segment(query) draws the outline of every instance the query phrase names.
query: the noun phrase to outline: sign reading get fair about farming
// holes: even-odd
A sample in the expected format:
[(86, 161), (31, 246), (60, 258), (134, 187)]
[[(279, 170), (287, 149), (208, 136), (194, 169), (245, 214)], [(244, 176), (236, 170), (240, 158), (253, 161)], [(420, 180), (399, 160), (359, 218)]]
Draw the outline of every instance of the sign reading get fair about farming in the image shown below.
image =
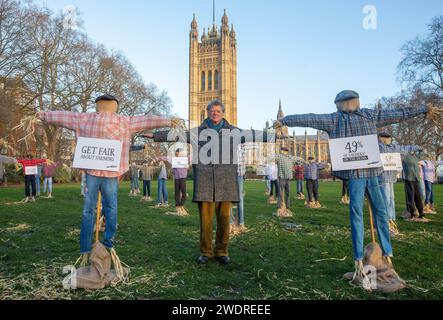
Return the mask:
[(122, 147), (122, 142), (118, 140), (111, 140), (79, 137), (78, 139), (74, 159), (73, 167), (80, 169), (96, 170), (118, 172), (120, 167), (120, 163)]
[(353, 170), (358, 169), (377, 168), (382, 166), (379, 148), (377, 135), (369, 135), (367, 136), (362, 136), (334, 139), (329, 139), (329, 145), (333, 172), (334, 171)]

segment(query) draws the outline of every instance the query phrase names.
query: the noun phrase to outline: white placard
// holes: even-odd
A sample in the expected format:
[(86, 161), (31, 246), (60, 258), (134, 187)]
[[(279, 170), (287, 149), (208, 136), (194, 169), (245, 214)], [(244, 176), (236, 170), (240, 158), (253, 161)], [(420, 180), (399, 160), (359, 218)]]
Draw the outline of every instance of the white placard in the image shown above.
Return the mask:
[(177, 169), (185, 169), (189, 168), (188, 158), (186, 157), (173, 157), (172, 160), (172, 168)]
[(332, 170), (337, 171), (374, 168), (382, 167), (377, 135), (368, 135), (366, 136), (361, 136), (333, 139), (329, 139), (329, 144), (332, 166)]
[(113, 140), (90, 138), (79, 137), (77, 143), (74, 159), (73, 168), (106, 171), (118, 172), (120, 168), (120, 164), (122, 147), (122, 142), (118, 140)]
[(38, 170), (37, 166), (26, 166), (25, 169), (25, 175), (36, 175), (38, 174)]
[(384, 171), (401, 171), (403, 170), (402, 163), (401, 154), (399, 153), (382, 153), (381, 156), (382, 163), (383, 165)]

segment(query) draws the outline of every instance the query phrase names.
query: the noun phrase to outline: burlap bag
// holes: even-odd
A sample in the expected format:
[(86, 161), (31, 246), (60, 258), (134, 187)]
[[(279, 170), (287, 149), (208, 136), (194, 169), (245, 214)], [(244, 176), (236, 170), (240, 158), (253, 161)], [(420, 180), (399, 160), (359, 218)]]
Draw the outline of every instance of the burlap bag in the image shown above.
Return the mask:
[(111, 269), (111, 256), (110, 254), (104, 245), (100, 242), (96, 242), (93, 246), (92, 252), (91, 252), (89, 260), (91, 264), (92, 265), (93, 265), (98, 272), (102, 280), (110, 271)]
[(86, 267), (78, 268), (75, 274), (75, 281), (74, 283), (76, 288), (89, 289), (95, 290), (104, 288), (110, 285), (112, 281), (116, 278), (116, 272), (113, 270), (111, 270), (111, 256), (109, 252), (103, 244), (99, 242), (97, 242), (93, 245), (93, 249), (90, 255), (89, 259), (90, 265)]
[[(384, 293), (394, 292), (402, 290), (406, 288), (406, 283), (398, 275), (391, 266), (389, 266), (383, 256), (381, 248), (378, 243), (370, 243), (365, 249), (365, 253), (363, 263), (364, 267), (371, 266), (376, 269), (376, 287), (372, 290), (379, 292), (386, 292)], [(349, 272), (344, 275), (344, 279), (345, 279), (351, 282), (354, 276), (354, 272)], [(362, 279), (357, 278), (353, 280), (356, 285), (361, 285)]]

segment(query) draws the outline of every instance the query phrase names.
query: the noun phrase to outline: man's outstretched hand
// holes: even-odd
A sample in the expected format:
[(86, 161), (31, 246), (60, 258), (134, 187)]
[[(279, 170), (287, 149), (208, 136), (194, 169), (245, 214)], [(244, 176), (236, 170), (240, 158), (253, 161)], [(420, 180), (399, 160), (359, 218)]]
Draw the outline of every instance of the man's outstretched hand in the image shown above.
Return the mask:
[[(148, 133), (147, 133), (143, 135), (139, 136), (142, 138), (149, 139), (153, 139), (154, 137), (154, 133), (150, 132)], [(146, 145), (147, 146), (146, 144), (145, 144), (145, 149), (147, 149)]]

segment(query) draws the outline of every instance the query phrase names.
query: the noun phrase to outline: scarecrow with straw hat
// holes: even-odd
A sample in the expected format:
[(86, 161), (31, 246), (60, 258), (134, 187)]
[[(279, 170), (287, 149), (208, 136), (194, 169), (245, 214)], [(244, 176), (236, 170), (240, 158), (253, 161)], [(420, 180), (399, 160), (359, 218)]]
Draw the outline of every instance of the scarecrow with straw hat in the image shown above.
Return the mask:
[[(110, 259), (115, 264), (116, 278), (120, 281), (126, 279), (127, 273), (122, 267), (113, 245), (113, 240), (116, 234), (117, 218), (117, 199), (119, 178), (129, 170), (129, 155), (131, 139), (137, 133), (142, 131), (165, 127), (175, 127), (181, 122), (177, 119), (149, 115), (129, 117), (118, 115), (119, 102), (113, 95), (104, 95), (95, 99), (97, 113), (83, 113), (60, 111), (38, 112), (39, 119), (49, 124), (75, 131), (77, 137), (113, 140), (118, 140), (122, 142), (122, 148), (120, 166), (118, 172), (91, 170), (86, 170), (86, 188), (80, 239), (80, 249), (82, 265), (86, 265), (88, 261), (92, 264), (85, 274), (91, 275), (90, 279), (84, 279), (85, 287), (96, 288), (101, 288), (110, 270)], [(98, 242), (98, 232), (96, 236), (96, 242), (92, 249), (93, 227), (99, 223), (99, 213), (95, 222), (95, 213), (101, 211), (101, 201), (99, 197), (103, 197), (103, 210), (106, 221), (103, 243)], [(99, 277), (98, 285), (92, 282)]]
[[(310, 127), (327, 132), (332, 139), (373, 135), (377, 135), (377, 127), (393, 124), (425, 114), (434, 122), (441, 117), (442, 109), (432, 105), (424, 106), (417, 108), (404, 108), (381, 110), (360, 108), (360, 98), (357, 92), (350, 90), (341, 91), (336, 97), (335, 101), (337, 112), (322, 115), (310, 114), (290, 115), (273, 123), (278, 135), (283, 126), (294, 127)], [(364, 269), (363, 261), (364, 255), (364, 234), (363, 211), (365, 192), (367, 192), (370, 204), (373, 210), (376, 229), (381, 246), (381, 253), (380, 258), (394, 271), (391, 259), (393, 252), (390, 239), (386, 205), (383, 199), (378, 178), (382, 173), (382, 167), (337, 171), (333, 171), (333, 175), (343, 180), (349, 180), (350, 200), (350, 215), (353, 246), (354, 250), (355, 270), (353, 279), (365, 289), (370, 290), (368, 275)]]

